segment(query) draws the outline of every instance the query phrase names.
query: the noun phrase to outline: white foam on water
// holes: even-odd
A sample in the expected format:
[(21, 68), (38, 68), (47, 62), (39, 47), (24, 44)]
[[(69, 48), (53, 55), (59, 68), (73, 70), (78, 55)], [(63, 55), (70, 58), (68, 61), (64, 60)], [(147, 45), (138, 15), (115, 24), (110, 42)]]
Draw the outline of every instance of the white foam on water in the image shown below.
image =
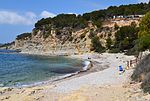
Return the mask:
[(86, 66), (83, 67), (83, 71), (84, 71), (88, 70), (89, 64), (90, 66), (90, 61), (84, 61), (84, 65)]

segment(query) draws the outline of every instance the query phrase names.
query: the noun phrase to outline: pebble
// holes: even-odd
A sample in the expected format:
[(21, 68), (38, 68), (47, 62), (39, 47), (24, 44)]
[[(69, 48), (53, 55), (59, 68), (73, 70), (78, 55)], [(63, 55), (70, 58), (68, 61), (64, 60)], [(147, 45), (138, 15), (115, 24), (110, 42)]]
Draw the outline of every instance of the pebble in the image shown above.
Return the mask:
[(35, 91), (33, 91), (29, 94), (28, 95), (36, 94), (35, 93)]
[(13, 90), (13, 88), (8, 88), (4, 90), (4, 92), (7, 91), (5, 92), (9, 91), (8, 92)]

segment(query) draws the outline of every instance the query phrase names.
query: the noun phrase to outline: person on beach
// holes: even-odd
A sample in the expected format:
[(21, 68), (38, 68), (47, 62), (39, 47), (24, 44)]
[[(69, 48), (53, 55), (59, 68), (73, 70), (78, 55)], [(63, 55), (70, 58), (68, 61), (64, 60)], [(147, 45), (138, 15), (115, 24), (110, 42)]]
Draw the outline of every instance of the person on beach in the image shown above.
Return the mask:
[(88, 57), (88, 59), (90, 63), (90, 68), (89, 68), (90, 70), (93, 66), (93, 64), (90, 57)]
[(120, 75), (125, 72), (125, 71), (121, 65), (119, 67), (119, 73)]

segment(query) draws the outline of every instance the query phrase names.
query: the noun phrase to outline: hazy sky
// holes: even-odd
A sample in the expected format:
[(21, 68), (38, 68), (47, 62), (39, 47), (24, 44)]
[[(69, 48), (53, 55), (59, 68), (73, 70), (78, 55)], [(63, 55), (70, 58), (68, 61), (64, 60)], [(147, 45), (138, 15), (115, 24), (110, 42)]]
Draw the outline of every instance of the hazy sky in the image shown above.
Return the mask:
[(56, 14), (65, 13), (70, 13), (83, 14), (83, 13), (101, 9), (106, 8), (109, 6), (114, 5), (128, 4), (135, 3), (143, 2), (147, 2), (150, 0), (0, 0), (0, 43), (10, 42), (14, 40), (16, 36), (16, 35), (20, 34), (24, 32), (31, 32), (34, 26), (34, 23), (38, 20), (42, 18), (51, 17), (58, 15)]

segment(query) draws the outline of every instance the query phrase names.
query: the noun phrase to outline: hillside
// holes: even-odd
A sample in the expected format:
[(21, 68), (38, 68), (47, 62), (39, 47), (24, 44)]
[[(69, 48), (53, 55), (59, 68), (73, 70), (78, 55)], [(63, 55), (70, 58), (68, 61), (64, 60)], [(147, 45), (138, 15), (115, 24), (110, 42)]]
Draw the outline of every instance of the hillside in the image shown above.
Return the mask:
[(0, 44), (0, 49), (14, 49), (15, 42), (14, 41), (10, 43)]
[[(59, 54), (75, 54), (89, 52), (94, 51), (99, 52), (103, 52), (105, 48), (106, 49), (112, 48), (109, 46), (114, 46), (118, 49), (118, 43), (114, 42), (116, 41), (116, 33), (122, 29), (129, 30), (127, 31), (132, 30), (131, 23), (136, 23), (134, 27), (138, 27), (143, 14), (150, 10), (150, 3), (146, 4), (147, 3), (143, 3), (139, 4), (134, 4), (117, 6), (113, 6), (109, 7), (106, 9), (102, 10), (94, 11), (90, 13), (86, 13), (82, 15), (68, 14), (60, 14), (53, 18), (48, 18), (44, 19), (44, 18), (35, 23), (35, 27), (31, 33), (24, 33), (20, 35), (18, 35), (15, 41), (15, 45), (14, 45), (9, 48), (14, 49), (19, 49), (23, 51), (21, 52), (28, 53), (35, 53), (40, 54), (38, 53)], [(133, 48), (133, 44), (132, 47), (123, 47), (121, 51), (131, 48)], [(124, 26), (129, 26), (130, 28), (120, 28)], [(133, 30), (135, 32), (129, 32), (134, 35), (137, 32)], [(119, 39), (118, 41), (123, 40), (127, 41), (124, 37), (123, 39)], [(133, 37), (132, 39), (128, 40), (129, 42), (133, 41)], [(133, 35), (134, 39), (135, 41), (136, 36), (134, 36)], [(128, 34), (124, 36), (128, 37)], [(126, 46), (129, 45), (128, 43)]]

